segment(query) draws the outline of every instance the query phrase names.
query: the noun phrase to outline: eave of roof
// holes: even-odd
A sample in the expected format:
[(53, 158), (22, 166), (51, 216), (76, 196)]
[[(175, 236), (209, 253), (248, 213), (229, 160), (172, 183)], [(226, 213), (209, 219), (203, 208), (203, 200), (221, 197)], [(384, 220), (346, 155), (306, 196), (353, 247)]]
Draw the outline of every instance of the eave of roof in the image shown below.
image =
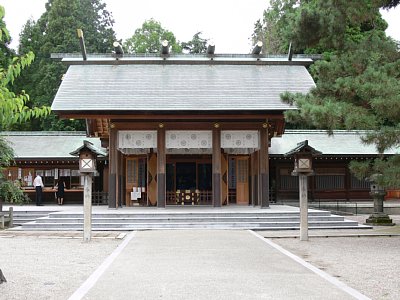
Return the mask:
[[(286, 130), (282, 137), (276, 138), (272, 138), (269, 154), (272, 156), (278, 156), (288, 152), (297, 146), (298, 143), (308, 139), (308, 144), (317, 150), (322, 152), (322, 157), (341, 156), (352, 157), (350, 156), (367, 157), (375, 157), (379, 154), (375, 145), (367, 145), (362, 142), (361, 137), (365, 135), (368, 131), (356, 131), (334, 130), (332, 135), (328, 135), (327, 131), (321, 130)], [(389, 149), (384, 152), (385, 155), (391, 155), (398, 154), (400, 149)]]
[(14, 150), (15, 160), (29, 160), (33, 161), (40, 160), (67, 160), (71, 159), (74, 160), (77, 158), (69, 154), (69, 153), (82, 145), (84, 140), (88, 140), (94, 144), (94, 145), (103, 152), (107, 151), (101, 147), (101, 142), (99, 138), (87, 138), (85, 132), (0, 132), (0, 136), (4, 137), (9, 143)]

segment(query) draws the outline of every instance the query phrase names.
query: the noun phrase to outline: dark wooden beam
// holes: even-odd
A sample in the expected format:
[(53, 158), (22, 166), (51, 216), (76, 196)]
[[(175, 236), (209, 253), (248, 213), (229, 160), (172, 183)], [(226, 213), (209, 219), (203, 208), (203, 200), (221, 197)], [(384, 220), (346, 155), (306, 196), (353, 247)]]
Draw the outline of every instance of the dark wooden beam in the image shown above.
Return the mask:
[(166, 138), (164, 125), (161, 122), (158, 127), (157, 134), (157, 206), (165, 209), (166, 203), (166, 146), (165, 142)]
[(117, 163), (118, 165), (117, 156), (117, 131), (115, 128), (111, 128), (110, 132), (109, 153), (109, 189), (108, 187), (109, 195), (109, 208), (117, 208), (117, 200), (116, 196), (117, 190)]
[(168, 121), (181, 120), (185, 121), (190, 120), (205, 120), (217, 122), (221, 122), (223, 120), (229, 120), (233, 121), (240, 120), (257, 120), (259, 121), (267, 119), (271, 120), (276, 119), (283, 119), (283, 111), (271, 111), (263, 113), (258, 112), (232, 112), (228, 113), (224, 112), (207, 112), (197, 113), (184, 111), (165, 113), (164, 114), (157, 112), (143, 112), (139, 115), (137, 111), (122, 111), (119, 113), (115, 113), (111, 114), (106, 111), (82, 111), (78, 112), (68, 111), (54, 111), (61, 118), (68, 119), (72, 118), (77, 119), (114, 119), (127, 120)]
[(265, 123), (260, 131), (260, 154), (259, 158), (260, 172), (260, 180), (261, 202), (261, 208), (269, 208), (269, 167), (268, 146), (269, 142), (268, 137), (269, 124)]
[(221, 130), (218, 123), (215, 123), (212, 133), (212, 183), (213, 205), (215, 207), (221, 207)]
[[(200, 121), (192, 121), (187, 121), (177, 122), (171, 121), (163, 122), (164, 126), (166, 130), (210, 130), (215, 122), (210, 120)], [(118, 121), (113, 120), (112, 124), (113, 123), (118, 130), (157, 130), (159, 121), (134, 121), (130, 122), (122, 120)], [(258, 130), (262, 124), (266, 121), (260, 120), (257, 121), (251, 120), (242, 121), (240, 120), (235, 122), (231, 121), (223, 122), (218, 122), (221, 130)], [(280, 122), (280, 120), (273, 120), (270, 122)]]

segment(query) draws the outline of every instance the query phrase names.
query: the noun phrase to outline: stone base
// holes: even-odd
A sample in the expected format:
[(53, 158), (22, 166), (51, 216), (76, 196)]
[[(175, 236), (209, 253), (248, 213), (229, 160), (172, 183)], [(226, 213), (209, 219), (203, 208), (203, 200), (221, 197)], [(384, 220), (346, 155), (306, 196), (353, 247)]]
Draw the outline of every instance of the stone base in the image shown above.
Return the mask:
[(392, 222), (392, 221), (387, 214), (383, 213), (372, 213), (374, 214), (370, 215), (365, 224), (367, 225), (384, 226), (392, 226), (396, 224)]

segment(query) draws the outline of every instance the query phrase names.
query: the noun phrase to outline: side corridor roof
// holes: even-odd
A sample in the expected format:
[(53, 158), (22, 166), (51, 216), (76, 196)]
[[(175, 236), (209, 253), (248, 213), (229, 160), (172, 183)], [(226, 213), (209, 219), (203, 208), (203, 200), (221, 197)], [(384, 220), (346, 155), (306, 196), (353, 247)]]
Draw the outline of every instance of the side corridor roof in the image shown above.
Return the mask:
[[(362, 143), (360, 137), (365, 135), (366, 131), (334, 131), (332, 136), (328, 136), (327, 131), (317, 130), (286, 130), (285, 134), (281, 137), (272, 138), (269, 150), (269, 155), (279, 157), (296, 147), (298, 143), (308, 139), (309, 145), (322, 152), (322, 156), (376, 156), (378, 153), (374, 145), (366, 145)], [(30, 159), (41, 158), (45, 159), (64, 158), (77, 158), (69, 154), (82, 145), (84, 140), (90, 141), (99, 151), (106, 152), (107, 150), (101, 147), (100, 138), (87, 138), (85, 132), (0, 132), (0, 136), (6, 139), (14, 150), (16, 159)], [(390, 149), (384, 152), (386, 155), (399, 154), (399, 149)]]

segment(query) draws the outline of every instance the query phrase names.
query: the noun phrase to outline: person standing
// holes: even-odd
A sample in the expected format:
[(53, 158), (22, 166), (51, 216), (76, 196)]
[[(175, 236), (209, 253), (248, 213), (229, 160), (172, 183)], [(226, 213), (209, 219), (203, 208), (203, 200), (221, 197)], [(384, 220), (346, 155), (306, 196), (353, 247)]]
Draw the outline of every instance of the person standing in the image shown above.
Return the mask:
[(58, 203), (59, 205), (63, 205), (63, 201), (64, 195), (65, 186), (64, 181), (60, 178), (58, 182), (56, 188), (57, 186), (57, 192), (56, 192)]
[(39, 206), (43, 206), (42, 201), (42, 190), (44, 186), (43, 183), (41, 176), (38, 173), (33, 182), (33, 186), (35, 187), (36, 193), (36, 205)]

